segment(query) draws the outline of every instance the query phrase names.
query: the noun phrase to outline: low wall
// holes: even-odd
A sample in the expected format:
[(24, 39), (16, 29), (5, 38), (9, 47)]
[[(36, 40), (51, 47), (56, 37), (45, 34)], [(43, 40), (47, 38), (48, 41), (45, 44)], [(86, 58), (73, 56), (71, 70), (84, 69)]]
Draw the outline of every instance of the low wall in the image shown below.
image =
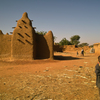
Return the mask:
[(75, 48), (75, 45), (64, 45), (63, 48), (63, 52), (65, 52), (71, 50), (71, 51), (75, 50), (76, 46)]
[(63, 46), (58, 45), (54, 45), (54, 52), (62, 52), (63, 50)]
[(54, 51), (61, 52), (74, 51), (81, 51), (83, 48), (85, 52), (90, 52), (90, 49), (92, 49), (88, 46), (81, 47), (77, 47), (74, 45), (66, 45), (62, 46), (58, 45), (54, 45)]
[(11, 57), (11, 37), (13, 36), (9, 35), (4, 35), (0, 30), (0, 58), (6, 58), (4, 59), (9, 58)]

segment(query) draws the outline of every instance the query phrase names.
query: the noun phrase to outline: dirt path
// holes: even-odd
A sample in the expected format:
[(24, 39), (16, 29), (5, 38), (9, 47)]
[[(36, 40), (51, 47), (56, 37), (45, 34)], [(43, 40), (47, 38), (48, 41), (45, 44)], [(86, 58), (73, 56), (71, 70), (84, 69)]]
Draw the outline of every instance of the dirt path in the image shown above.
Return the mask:
[(97, 56), (96, 56), (93, 54), (86, 53), (85, 56), (85, 57), (76, 56), (76, 53), (74, 52), (69, 52), (65, 53), (55, 53), (55, 60), (51, 60), (47, 59), (43, 60), (27, 61), (0, 61), (0, 100), (98, 100), (98, 90), (95, 84), (95, 75), (94, 70), (95, 72), (95, 66), (97, 62)]

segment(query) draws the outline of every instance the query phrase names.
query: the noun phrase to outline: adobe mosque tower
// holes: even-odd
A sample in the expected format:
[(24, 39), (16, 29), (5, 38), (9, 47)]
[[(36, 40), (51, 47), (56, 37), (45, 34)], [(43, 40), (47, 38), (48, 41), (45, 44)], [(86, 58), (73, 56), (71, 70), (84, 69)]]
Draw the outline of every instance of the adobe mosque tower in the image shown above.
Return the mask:
[(11, 51), (11, 59), (33, 59), (35, 58), (35, 54), (34, 49), (35, 49), (34, 45), (35, 47), (34, 39), (35, 41), (34, 36), (35, 32), (32, 26), (31, 20), (28, 18), (28, 15), (25, 11), (22, 16), (22, 18), (17, 21), (17, 25), (14, 30), (13, 32), (12, 39), (11, 43), (12, 41), (11, 46), (12, 50)]
[(53, 46), (54, 42), (53, 39), (53, 35), (52, 31), (50, 31), (44, 35), (37, 34), (32, 26), (31, 20), (28, 18), (28, 14), (25, 12), (24, 12), (21, 19), (17, 21), (17, 25), (14, 30), (12, 35), (11, 44), (11, 60), (20, 59), (26, 59), (24, 60), (29, 59), (29, 60), (38, 59), (46, 59), (48, 58), (53, 59)]

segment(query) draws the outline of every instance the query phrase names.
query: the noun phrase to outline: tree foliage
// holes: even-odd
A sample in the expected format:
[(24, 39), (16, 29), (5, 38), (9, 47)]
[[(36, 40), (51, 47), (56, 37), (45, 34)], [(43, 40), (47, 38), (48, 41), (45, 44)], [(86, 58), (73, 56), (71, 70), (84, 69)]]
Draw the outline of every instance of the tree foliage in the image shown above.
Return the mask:
[(48, 32), (45, 31), (36, 31), (37, 34), (44, 35)]
[(87, 43), (82, 43), (77, 46), (81, 47), (88, 46), (90, 45)]
[(70, 41), (69, 41), (65, 38), (63, 38), (59, 43), (59, 45), (71, 45)]
[(79, 35), (75, 35), (70, 38), (72, 44), (74, 45), (78, 45), (80, 43), (79, 38), (80, 40), (80, 36)]
[[(48, 32), (45, 31), (36, 31), (37, 34), (44, 35)], [(55, 41), (57, 37), (55, 36), (53, 36), (53, 40)]]
[(91, 45), (88, 47), (93, 47), (93, 45)]

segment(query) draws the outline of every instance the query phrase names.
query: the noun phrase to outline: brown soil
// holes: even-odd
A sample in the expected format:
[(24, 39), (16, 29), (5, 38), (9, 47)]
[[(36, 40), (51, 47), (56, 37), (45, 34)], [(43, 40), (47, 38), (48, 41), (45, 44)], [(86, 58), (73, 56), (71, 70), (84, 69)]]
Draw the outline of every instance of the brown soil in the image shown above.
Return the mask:
[(0, 61), (0, 100), (99, 100), (98, 97), (98, 89), (95, 84), (96, 77), (95, 74), (95, 66), (97, 63), (97, 56), (93, 54), (85, 53), (85, 55), (84, 57), (80, 56), (76, 56), (76, 52), (58, 53), (56, 51), (55, 56), (55, 60), (45, 59), (44, 61), (43, 59), (31, 61), (22, 61), (24, 60), (18, 61)]

